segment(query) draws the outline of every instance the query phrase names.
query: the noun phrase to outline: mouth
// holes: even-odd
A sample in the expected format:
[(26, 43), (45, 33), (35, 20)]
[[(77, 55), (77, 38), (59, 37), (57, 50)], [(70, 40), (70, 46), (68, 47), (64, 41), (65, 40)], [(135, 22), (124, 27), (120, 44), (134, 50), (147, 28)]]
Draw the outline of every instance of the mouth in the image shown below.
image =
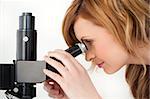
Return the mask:
[(104, 62), (103, 62), (97, 65), (99, 66), (97, 67), (102, 68), (104, 63)]

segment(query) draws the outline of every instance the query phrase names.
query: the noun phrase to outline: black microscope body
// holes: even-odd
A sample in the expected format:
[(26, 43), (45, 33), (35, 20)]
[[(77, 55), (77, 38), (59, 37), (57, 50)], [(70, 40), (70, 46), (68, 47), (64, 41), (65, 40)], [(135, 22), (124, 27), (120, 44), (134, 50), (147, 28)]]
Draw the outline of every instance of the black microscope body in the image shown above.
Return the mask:
[[(7, 90), (5, 93), (6, 97), (9, 99), (31, 99), (35, 97), (36, 97), (36, 86), (35, 88), (36, 83), (40, 83), (44, 81), (44, 80), (51, 79), (45, 75), (44, 74), (41, 70), (45, 68), (48, 69), (54, 72), (59, 73), (57, 70), (45, 62), (43, 61), (38, 61), (36, 60), (37, 54), (37, 33), (35, 29), (34, 30), (35, 17), (31, 15), (33, 14), (31, 13), (23, 13), (22, 16), (19, 17), (19, 28), (17, 31), (17, 38), (16, 47), (17, 45), (16, 52), (16, 60), (13, 60), (13, 64), (0, 64), (0, 90)], [(83, 53), (84, 50), (82, 49), (86, 49), (85, 46), (80, 44), (80, 45), (77, 44), (70, 48), (69, 48), (66, 50), (64, 50), (68, 52), (74, 57), (75, 57), (80, 54)], [(60, 61), (52, 57), (49, 57), (56, 60), (60, 62)]]

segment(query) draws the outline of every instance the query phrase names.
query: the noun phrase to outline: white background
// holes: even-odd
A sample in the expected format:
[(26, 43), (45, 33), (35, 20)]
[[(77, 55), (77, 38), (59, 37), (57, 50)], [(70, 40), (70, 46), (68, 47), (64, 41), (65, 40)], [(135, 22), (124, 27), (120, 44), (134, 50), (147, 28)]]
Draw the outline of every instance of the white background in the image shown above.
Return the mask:
[[(35, 16), (35, 28), (37, 31), (37, 60), (43, 60), (43, 56), (50, 50), (59, 49), (66, 49), (67, 47), (63, 38), (62, 34), (61, 29), (63, 18), (67, 9), (72, 1), (73, 0), (0, 0), (0, 63), (12, 63), (12, 62), (16, 57), (16, 32), (19, 27), (19, 17), (22, 13), (23, 12), (32, 12), (33, 16)], [(126, 84), (124, 75), (125, 71), (125, 68), (122, 68), (121, 70), (116, 73), (112, 75), (108, 75), (103, 72), (103, 70), (99, 69), (95, 72), (93, 73), (89, 73), (90, 76), (96, 88), (99, 93), (103, 98), (104, 99), (132, 99), (127, 83)], [(47, 96), (47, 94), (43, 89), (43, 84), (37, 84), (37, 97), (33, 98), (35, 99), (49, 99), (51, 98)], [(80, 56), (76, 58), (86, 69), (91, 65), (84, 60), (84, 56), (80, 55)], [(4, 91), (0, 91), (0, 99), (6, 99), (4, 96)]]

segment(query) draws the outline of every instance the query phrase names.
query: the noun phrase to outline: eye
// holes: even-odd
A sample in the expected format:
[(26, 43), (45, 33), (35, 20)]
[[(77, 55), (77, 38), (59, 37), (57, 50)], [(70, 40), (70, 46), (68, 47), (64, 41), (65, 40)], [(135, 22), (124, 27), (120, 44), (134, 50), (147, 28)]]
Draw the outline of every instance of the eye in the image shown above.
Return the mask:
[(90, 43), (92, 41), (88, 40), (84, 40), (85, 43)]
[(81, 41), (84, 43), (88, 50), (90, 50), (92, 46), (92, 40), (85, 39)]
[(88, 45), (91, 45), (92, 44), (92, 40), (84, 39), (86, 40), (83, 40), (84, 43)]

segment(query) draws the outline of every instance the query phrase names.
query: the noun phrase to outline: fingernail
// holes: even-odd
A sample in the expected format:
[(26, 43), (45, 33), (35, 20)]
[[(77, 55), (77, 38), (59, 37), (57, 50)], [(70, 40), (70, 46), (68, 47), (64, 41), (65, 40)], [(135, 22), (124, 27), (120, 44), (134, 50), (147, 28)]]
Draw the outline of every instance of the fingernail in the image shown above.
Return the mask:
[(44, 60), (47, 60), (48, 58), (48, 56), (44, 56)]
[(55, 83), (53, 82), (49, 82), (49, 84), (53, 85)]
[(46, 75), (48, 71), (47, 69), (43, 69), (43, 71)]

